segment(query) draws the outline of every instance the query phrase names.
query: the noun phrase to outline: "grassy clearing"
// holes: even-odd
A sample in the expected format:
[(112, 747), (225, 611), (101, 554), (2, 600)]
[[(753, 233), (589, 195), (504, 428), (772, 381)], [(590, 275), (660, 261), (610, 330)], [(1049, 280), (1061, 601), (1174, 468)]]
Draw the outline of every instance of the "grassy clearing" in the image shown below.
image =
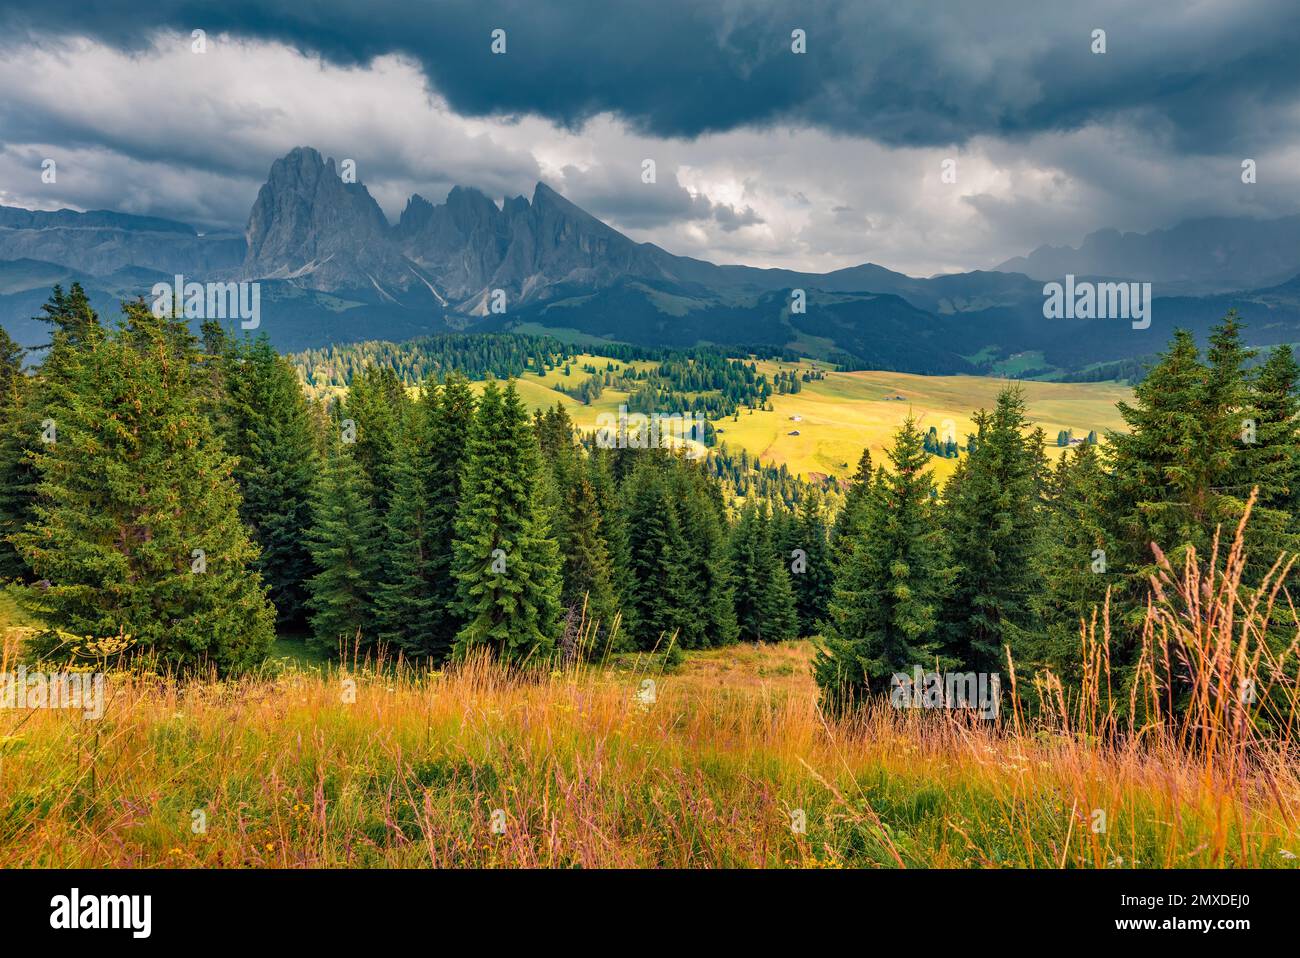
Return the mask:
[[(878, 699), (851, 719), (831, 720), (820, 711), (809, 671), (810, 642), (732, 647), (692, 654), (671, 674), (658, 671), (663, 655), (624, 654), (598, 666), (560, 668), (528, 677), (508, 674), (481, 658), (437, 672), (393, 662), (330, 663), (308, 659), (286, 638), (261, 673), (234, 680), (177, 681), (151, 674), (109, 671), (103, 718), (85, 721), (75, 710), (0, 708), (0, 867), (1014, 867), (1059, 868), (1295, 867), (1300, 850), (1300, 778), (1293, 724), (1300, 707), (1294, 676), (1300, 636), (1280, 655), (1259, 646), (1287, 570), (1281, 568), (1247, 599), (1239, 588), (1244, 561), (1240, 533), (1222, 561), (1159, 573), (1162, 601), (1149, 615), (1134, 690), (1112, 697), (1105, 609), (1081, 636), (1084, 682), (1069, 693), (1047, 676), (1007, 675), (1011, 697), (1033, 684), (1044, 706), (1031, 721), (1020, 708), (1004, 707), (994, 723), (962, 710), (898, 710)], [(24, 629), (0, 629), (0, 674), (17, 669)], [(1163, 690), (1174, 680), (1189, 683), (1181, 723), (1162, 711)], [(1132, 721), (1133, 702), (1146, 702), (1143, 725)], [(1249, 681), (1259, 699), (1231, 694)]]
[[(1295, 815), (1300, 789), (1295, 772), (1272, 766), (1230, 783), (1216, 770), (1165, 749), (1100, 748), (1086, 736), (1042, 728), (1024, 733), (951, 714), (872, 709), (859, 721), (829, 724), (819, 713), (808, 669), (808, 642), (697, 652), (673, 675), (648, 672), (649, 657), (623, 657), (604, 668), (556, 671), (535, 681), (508, 677), (484, 661), (437, 673), (399, 667), (286, 668), (238, 681), (179, 684), (155, 677), (112, 675), (106, 717), (95, 723), (61, 711), (0, 712), (0, 866), (87, 867), (918, 867), (1252, 867), (1293, 865), (1300, 841)], [(1105, 832), (1092, 830), (1098, 808), (1106, 814)], [(347, 679), (355, 683), (355, 701), (347, 702)], [(791, 828), (801, 810), (807, 831)]]

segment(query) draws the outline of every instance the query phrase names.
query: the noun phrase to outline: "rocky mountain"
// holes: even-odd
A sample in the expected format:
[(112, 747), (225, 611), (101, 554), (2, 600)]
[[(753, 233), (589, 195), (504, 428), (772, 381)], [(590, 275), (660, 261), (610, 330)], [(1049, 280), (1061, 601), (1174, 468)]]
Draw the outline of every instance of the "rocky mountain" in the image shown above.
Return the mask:
[[(414, 194), (392, 225), (362, 182), (345, 182), (335, 161), (306, 146), (275, 160), (253, 204), (244, 237), (203, 235), (185, 223), (104, 211), (50, 213), (0, 208), (0, 321), (24, 344), (40, 343), (45, 327), (31, 319), (54, 282), (82, 282), (102, 310), (178, 273), (197, 281), (256, 280), (262, 284), (262, 328), (281, 349), (296, 349), (362, 339), (397, 339), (452, 329), (549, 328), (628, 342), (686, 346), (699, 342), (785, 346), (853, 365), (918, 372), (1014, 372), (1019, 375), (1070, 373), (1158, 351), (1175, 324), (1202, 331), (1232, 304), (1243, 310), (1252, 343), (1300, 342), (1300, 301), (1293, 278), (1300, 274), (1300, 216), (1269, 221), (1205, 220), (1147, 234), (1094, 233), (1078, 249), (1045, 247), (993, 270), (917, 279), (870, 263), (822, 274), (713, 264), (633, 241), (544, 185), (498, 203), (477, 189), (456, 186), (440, 204)], [(1051, 322), (1043, 317), (1043, 283), (1071, 272), (1080, 278), (1113, 276), (1156, 283), (1153, 329), (1137, 332), (1113, 321)], [(493, 310), (495, 290), (504, 292), (504, 313)], [(803, 309), (794, 308), (795, 290), (803, 290)]]
[(305, 288), (326, 291), (368, 289), (395, 301), (421, 278), (392, 242), (392, 231), (380, 207), (361, 183), (344, 183), (333, 159), (325, 161), (315, 149), (299, 148), (276, 160), (252, 207), (246, 231), (247, 250), (242, 266), (243, 279), (288, 279)]

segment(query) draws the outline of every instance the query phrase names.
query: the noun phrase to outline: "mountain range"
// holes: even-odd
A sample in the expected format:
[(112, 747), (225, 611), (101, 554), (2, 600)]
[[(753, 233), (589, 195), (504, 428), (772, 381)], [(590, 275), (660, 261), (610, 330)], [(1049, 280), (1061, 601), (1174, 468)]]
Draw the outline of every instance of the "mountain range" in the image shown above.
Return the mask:
[[(1176, 324), (1201, 334), (1232, 305), (1241, 310), (1252, 343), (1300, 342), (1300, 216), (1266, 220), (1235, 218), (1202, 219), (1143, 234), (1104, 230), (1088, 235), (1079, 247), (1042, 247), (990, 270), (916, 278), (870, 263), (822, 274), (713, 264), (631, 240), (540, 182), (528, 197), (505, 198), (500, 205), (477, 189), (456, 186), (440, 205), (413, 194), (393, 225), (361, 182), (346, 182), (333, 160), (302, 146), (275, 161), (253, 204), (244, 235), (201, 232), (184, 222), (105, 211), (37, 211), (0, 207), (0, 322), (24, 346), (43, 343), (47, 330), (33, 318), (54, 283), (82, 282), (98, 309), (112, 315), (119, 299), (140, 295), (177, 274), (194, 281), (259, 281), (263, 330), (281, 350), (368, 339), (402, 339), (446, 330), (519, 330), (657, 345), (777, 345), (863, 367), (928, 373), (995, 372), (1034, 375), (1083, 374), (1106, 363), (1148, 356), (1161, 349)], [(1136, 331), (1124, 320), (1044, 320), (1043, 284), (1070, 274), (1083, 278), (1152, 282), (1154, 297), (1151, 328)], [(803, 290), (807, 309), (799, 312), (793, 290)]]

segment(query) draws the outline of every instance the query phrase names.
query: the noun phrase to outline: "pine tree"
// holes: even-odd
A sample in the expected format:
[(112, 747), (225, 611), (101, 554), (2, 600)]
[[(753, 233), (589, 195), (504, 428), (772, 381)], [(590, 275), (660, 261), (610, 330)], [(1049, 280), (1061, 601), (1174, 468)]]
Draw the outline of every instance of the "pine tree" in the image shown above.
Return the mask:
[[(815, 635), (821, 621), (825, 618), (833, 587), (834, 574), (830, 557), (827, 525), (818, 493), (813, 489), (802, 501), (797, 521), (793, 526), (793, 535), (787, 544), (792, 548), (783, 551), (783, 562), (789, 563), (792, 570), (791, 579), (795, 596), (795, 602), (800, 635)], [(804, 555), (796, 557), (792, 552), (799, 549)]]
[(686, 552), (682, 564), (685, 570), (686, 607), (691, 611), (681, 620), (681, 648), (701, 648), (725, 645), (736, 641), (738, 630), (736, 622), (724, 504), (719, 486), (711, 481), (694, 464), (676, 458), (670, 478), (670, 490), (675, 503)]
[(482, 394), (471, 433), (456, 527), (454, 572), (459, 584), (458, 601), (465, 623), (456, 639), (456, 651), (462, 655), (477, 647), (488, 647), (503, 661), (520, 664), (547, 662), (557, 639), (560, 598), (559, 556), (541, 500), (539, 443), (512, 380), (504, 391), (490, 379)]
[(36, 459), (40, 480), (33, 523), (13, 540), (35, 573), (51, 582), (37, 597), (39, 615), (52, 627), (71, 634), (103, 638), (123, 633), (132, 637), (135, 653), (151, 653), (166, 667), (185, 669), (213, 666), (225, 674), (262, 661), (273, 637), (273, 610), (253, 566), (258, 553), (238, 518), (239, 493), (232, 476), (233, 464), (200, 411), (192, 358), (176, 353), (187, 342), (178, 320), (156, 319), (141, 302), (125, 304), (126, 322), (119, 332), (105, 336), (91, 323), (74, 333), (55, 333), (62, 347), (44, 408), (56, 427), (56, 437)]
[(35, 385), (23, 370), (23, 351), (0, 326), (0, 581), (24, 578), (29, 571), (25, 562), (8, 538), (20, 531), (30, 519), (35, 497), (36, 473), (28, 448), (36, 442), (40, 424), (31, 405)]
[(765, 505), (761, 507), (748, 501), (742, 509), (732, 537), (732, 570), (737, 624), (740, 640), (773, 642), (794, 638), (798, 632), (797, 615), (789, 577), (772, 537), (772, 524)]
[(601, 535), (602, 521), (595, 492), (585, 472), (577, 472), (569, 482), (564, 506), (565, 520), (562, 525), (562, 538), (559, 543), (562, 565), (563, 590), (561, 600), (564, 607), (571, 610), (585, 608), (586, 620), (599, 622), (608, 629), (617, 609), (612, 582), (612, 565), (606, 544)]
[(310, 620), (314, 644), (327, 651), (374, 646), (379, 638), (375, 602), (379, 566), (381, 531), (368, 479), (355, 454), (355, 444), (335, 440), (325, 458), (322, 469), (313, 487), (313, 521), (307, 541), (316, 572), (308, 582)]
[(241, 515), (262, 550), (257, 564), (281, 623), (296, 627), (306, 621), (307, 581), (315, 572), (306, 537), (312, 523), (311, 487), (318, 465), (309, 409), (296, 373), (291, 364), (276, 353), (264, 335), (248, 348), (232, 349), (224, 381), (230, 450), (239, 458), (234, 474), (242, 492)]
[(682, 624), (693, 614), (687, 564), (687, 548), (677, 511), (674, 507), (660, 461), (664, 454), (658, 450), (641, 455), (641, 462), (628, 479), (623, 490), (627, 544), (627, 581), (623, 605), (625, 629), (638, 648), (666, 650), (670, 641), (679, 650)]
[(945, 651), (969, 670), (995, 673), (1005, 661), (1005, 647), (1038, 630), (1033, 600), (1040, 586), (1032, 562), (1037, 553), (1044, 468), (1041, 431), (1028, 433), (1024, 394), (1017, 386), (1001, 390), (993, 413), (977, 412), (975, 451), (962, 461), (944, 493), (944, 524), (955, 576), (944, 608)]
[(879, 470), (863, 502), (862, 522), (847, 558), (837, 561), (834, 591), (820, 647), (814, 659), (814, 673), (828, 708), (838, 711), (863, 700), (870, 691), (885, 692), (890, 676), (935, 660), (939, 606), (949, 578), (941, 529), (936, 521), (935, 488), (931, 474), (927, 469), (922, 435), (909, 415), (887, 454), (893, 471)]

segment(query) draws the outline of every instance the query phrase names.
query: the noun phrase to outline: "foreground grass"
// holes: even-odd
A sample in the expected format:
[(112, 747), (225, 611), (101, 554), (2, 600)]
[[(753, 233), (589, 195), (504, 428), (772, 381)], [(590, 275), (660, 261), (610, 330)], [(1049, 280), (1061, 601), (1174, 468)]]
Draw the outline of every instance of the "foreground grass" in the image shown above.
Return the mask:
[[(109, 867), (464, 867), (1236, 867), (1291, 866), (1300, 850), (1300, 785), (1294, 767), (1276, 766), (1222, 780), (1213, 769), (1157, 749), (1104, 749), (1078, 736), (1042, 731), (1019, 734), (959, 715), (875, 710), (851, 724), (828, 724), (820, 716), (808, 670), (808, 643), (694, 653), (675, 674), (656, 674), (649, 658), (623, 658), (605, 668), (556, 672), (530, 682), (512, 678), (481, 661), (447, 672), (285, 665), (279, 673), (232, 682), (176, 683), (151, 677), (112, 676), (104, 718), (90, 722), (71, 712), (0, 710), (0, 866)], [(791, 828), (802, 810), (806, 832)]]

